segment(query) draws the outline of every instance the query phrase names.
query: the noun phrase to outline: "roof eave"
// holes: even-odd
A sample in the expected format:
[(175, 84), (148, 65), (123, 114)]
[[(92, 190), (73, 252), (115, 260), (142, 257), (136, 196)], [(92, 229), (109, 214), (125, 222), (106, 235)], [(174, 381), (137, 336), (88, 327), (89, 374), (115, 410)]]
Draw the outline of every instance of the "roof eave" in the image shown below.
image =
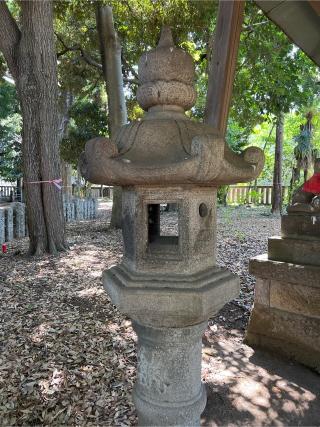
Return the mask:
[(281, 0), (255, 0), (255, 2), (268, 18), (272, 21), (299, 47), (305, 52), (307, 56), (319, 66), (320, 66), (320, 20), (318, 2), (295, 0), (297, 1)]

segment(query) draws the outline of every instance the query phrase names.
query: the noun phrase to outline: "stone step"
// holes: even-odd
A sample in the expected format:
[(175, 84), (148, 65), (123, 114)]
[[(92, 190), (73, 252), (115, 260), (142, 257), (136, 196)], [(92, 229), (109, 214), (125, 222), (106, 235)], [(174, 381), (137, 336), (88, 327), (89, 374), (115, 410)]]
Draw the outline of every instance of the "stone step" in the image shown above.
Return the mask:
[(320, 239), (285, 238), (276, 236), (268, 239), (268, 258), (272, 260), (298, 264), (320, 266)]

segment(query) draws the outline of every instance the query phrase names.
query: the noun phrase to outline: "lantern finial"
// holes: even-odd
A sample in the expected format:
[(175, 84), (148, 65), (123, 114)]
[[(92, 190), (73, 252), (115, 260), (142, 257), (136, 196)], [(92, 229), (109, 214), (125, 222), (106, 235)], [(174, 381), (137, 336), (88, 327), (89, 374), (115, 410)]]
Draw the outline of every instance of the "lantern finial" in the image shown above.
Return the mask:
[(171, 28), (168, 26), (163, 26), (161, 30), (161, 33), (160, 38), (158, 43), (158, 47), (174, 47), (174, 43)]
[(156, 48), (144, 53), (140, 58), (138, 66), (139, 81), (140, 85), (137, 94), (137, 99), (141, 107), (145, 110), (157, 106), (164, 108), (163, 106), (177, 107), (183, 110), (188, 110), (195, 104), (196, 98), (196, 91), (194, 86), (195, 74), (195, 69), (193, 60), (190, 54), (174, 45), (171, 28), (165, 25), (162, 29), (160, 39)]

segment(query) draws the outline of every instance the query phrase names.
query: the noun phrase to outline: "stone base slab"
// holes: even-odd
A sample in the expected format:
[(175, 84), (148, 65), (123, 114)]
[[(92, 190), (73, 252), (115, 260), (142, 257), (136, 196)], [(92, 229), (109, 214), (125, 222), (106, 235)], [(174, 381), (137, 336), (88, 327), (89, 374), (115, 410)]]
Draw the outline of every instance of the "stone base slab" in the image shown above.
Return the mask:
[(269, 260), (265, 254), (250, 261), (250, 272), (257, 276), (254, 306), (247, 329), (246, 342), (250, 345), (264, 348), (284, 354), (320, 372), (320, 267), (275, 261)]
[(250, 319), (245, 339), (245, 343), (253, 347), (257, 347), (282, 354), (316, 370), (320, 373), (320, 318), (313, 318), (288, 312), (274, 308), (262, 306), (255, 303)]
[(250, 274), (263, 279), (273, 279), (282, 282), (287, 282), (295, 284), (305, 284), (312, 287), (320, 288), (320, 266), (305, 265), (301, 265), (285, 262), (272, 260), (268, 259), (268, 254), (263, 254), (251, 259), (249, 265), (249, 270)]
[(207, 319), (218, 312), (226, 303), (238, 296), (239, 292), (239, 278), (223, 268), (215, 267), (193, 274), (179, 275), (167, 274), (158, 275), (135, 273), (122, 264), (103, 272), (103, 279), (104, 287), (114, 303), (120, 311), (138, 322), (152, 326), (177, 328), (197, 324)]
[(309, 265), (320, 266), (320, 239), (314, 240), (307, 240), (300, 238), (284, 238), (276, 236), (268, 239), (268, 259), (273, 260), (287, 262), (295, 264), (300, 264)]

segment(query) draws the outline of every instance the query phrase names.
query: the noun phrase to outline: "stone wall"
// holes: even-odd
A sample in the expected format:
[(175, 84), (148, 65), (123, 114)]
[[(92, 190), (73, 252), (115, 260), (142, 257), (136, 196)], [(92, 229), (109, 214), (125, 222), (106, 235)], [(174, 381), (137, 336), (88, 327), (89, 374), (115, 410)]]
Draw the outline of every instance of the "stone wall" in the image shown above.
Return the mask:
[[(17, 202), (7, 204), (0, 206), (0, 244), (11, 241), (15, 238), (19, 238), (26, 237), (28, 234), (27, 228), (25, 204)], [(71, 198), (69, 199), (65, 198), (63, 202), (64, 206), (64, 214), (66, 222), (95, 219), (97, 216), (97, 211), (98, 203), (97, 199), (92, 198), (82, 199)]]
[(320, 282), (319, 278), (320, 272), (320, 266), (297, 264), (271, 260), (265, 255), (257, 257), (250, 261), (250, 273), (256, 276), (254, 307), (251, 316), (246, 335), (246, 342), (250, 345), (263, 348), (284, 354), (320, 372)]
[(67, 223), (68, 222), (82, 220), (86, 220), (95, 219), (97, 216), (97, 206), (98, 204), (97, 199), (91, 198), (83, 199), (79, 199), (73, 198), (71, 199), (64, 199), (64, 215)]

